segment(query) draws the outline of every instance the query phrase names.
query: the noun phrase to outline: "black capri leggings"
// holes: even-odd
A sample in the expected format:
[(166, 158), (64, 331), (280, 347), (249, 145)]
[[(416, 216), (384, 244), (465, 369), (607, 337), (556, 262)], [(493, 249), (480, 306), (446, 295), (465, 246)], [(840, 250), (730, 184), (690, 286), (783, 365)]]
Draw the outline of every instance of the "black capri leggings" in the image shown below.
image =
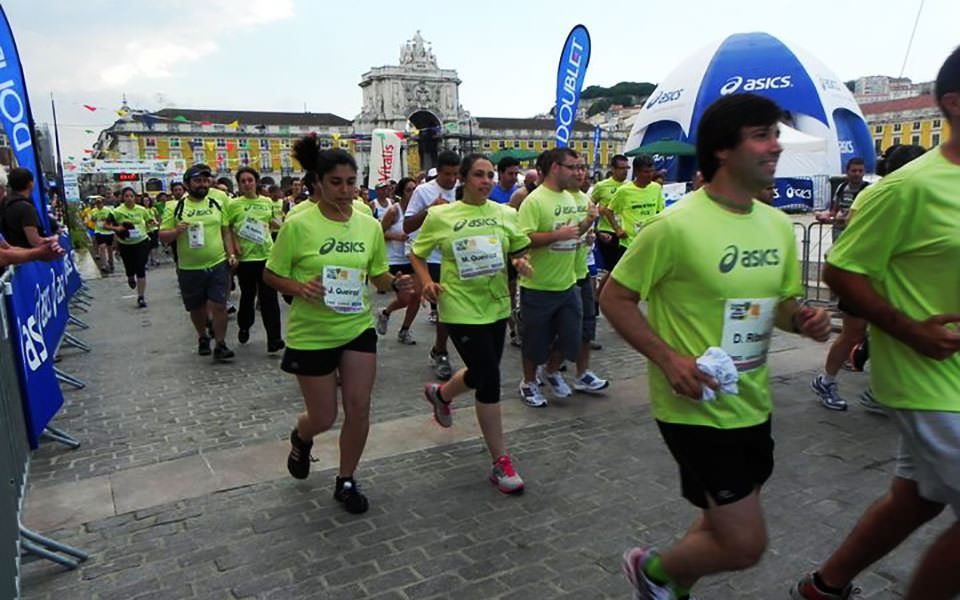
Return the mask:
[(507, 319), (503, 319), (489, 324), (447, 324), (449, 335), (467, 369), (463, 382), (470, 388), (475, 390), (475, 397), (478, 402), (488, 404), (498, 403), (500, 399), (500, 363), (504, 347)]
[(117, 244), (127, 277), (136, 277), (142, 279), (146, 277), (146, 265), (149, 257), (150, 245), (150, 240), (147, 238), (136, 244)]

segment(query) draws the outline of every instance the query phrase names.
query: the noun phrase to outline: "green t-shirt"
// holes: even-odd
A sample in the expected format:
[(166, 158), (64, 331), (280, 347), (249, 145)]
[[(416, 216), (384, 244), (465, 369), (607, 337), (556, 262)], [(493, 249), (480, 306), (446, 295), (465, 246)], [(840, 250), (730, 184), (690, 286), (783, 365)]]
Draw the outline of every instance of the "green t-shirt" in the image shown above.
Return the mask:
[(272, 218), (270, 226), (271, 232), (278, 232), (285, 217), (283, 210), (283, 199), (278, 200), (271, 200), (273, 207)]
[[(836, 242), (827, 257), (829, 263), (841, 269), (866, 276), (877, 292), (895, 308), (914, 320), (924, 320), (935, 315), (960, 313), (960, 171), (960, 165), (950, 163), (938, 148), (926, 153), (866, 189), (857, 199), (860, 203), (843, 235)], [(876, 399), (888, 407), (903, 409), (960, 412), (960, 353), (939, 361), (923, 356), (879, 328), (872, 326), (870, 335), (871, 381)]]
[(116, 241), (121, 244), (128, 245), (134, 245), (148, 240), (148, 229), (146, 223), (154, 218), (154, 214), (148, 209), (140, 205), (135, 205), (129, 209), (124, 203), (112, 209), (112, 215), (116, 224), (121, 225), (128, 223), (132, 224), (134, 228), (128, 229), (128, 235), (125, 239), (118, 236)]
[(641, 189), (632, 182), (628, 185), (621, 186), (614, 194), (609, 204), (610, 210), (616, 214), (627, 237), (620, 240), (620, 246), (629, 247), (639, 230), (647, 220), (664, 209), (664, 202), (661, 185), (655, 182), (650, 183)]
[(717, 392), (717, 401), (703, 403), (675, 394), (661, 369), (652, 363), (649, 377), (651, 402), (655, 418), (665, 422), (709, 426), (722, 429), (749, 427), (766, 421), (772, 408), (766, 354), (778, 302), (803, 295), (795, 238), (789, 218), (780, 211), (756, 201), (750, 214), (734, 214), (709, 199), (704, 190), (699, 190), (648, 221), (611, 274), (613, 278), (648, 302), (649, 324), (662, 340), (680, 354), (699, 357), (710, 347), (721, 347), (732, 357), (740, 372), (737, 396)]
[(265, 261), (269, 257), (273, 242), (270, 232), (270, 225), (274, 212), (273, 202), (268, 198), (261, 196), (252, 199), (242, 196), (232, 200), (226, 211), (226, 219), (232, 230), (233, 235), (238, 241), (242, 251), (238, 259), (242, 262)]
[[(607, 207), (612, 199), (615, 192), (622, 186), (630, 182), (626, 181), (622, 182), (616, 180), (611, 177), (599, 182), (595, 185), (591, 193), (591, 199), (599, 206)], [(601, 216), (597, 227), (599, 231), (612, 233), (615, 231), (613, 227), (605, 217)]]
[(209, 195), (198, 202), (188, 195), (183, 201), (183, 212), (177, 219), (176, 210), (179, 201), (171, 201), (165, 209), (161, 230), (175, 230), (180, 220), (189, 223), (190, 227), (176, 238), (177, 250), (177, 267), (181, 270), (197, 270), (210, 268), (226, 260), (226, 255), (221, 228), (228, 226), (223, 209), (216, 206), (219, 201)]
[(292, 206), (287, 215), (288, 219), (293, 217), (305, 210), (306, 210), (312, 207), (316, 209), (316, 203), (309, 199), (302, 201), (299, 203)]
[[(575, 275), (578, 280), (582, 279), (588, 275), (589, 271), (587, 264), (588, 254), (592, 250), (592, 246), (587, 244), (585, 238), (590, 234), (590, 230), (583, 236), (581, 236), (577, 247), (575, 259)], [(577, 205), (577, 223), (582, 222), (587, 216), (589, 208), (590, 199), (583, 191), (578, 190), (571, 192)]]
[(103, 235), (113, 235), (114, 232), (103, 227), (112, 213), (112, 208), (104, 206), (102, 208), (93, 210), (90, 214), (90, 219), (94, 221), (94, 229), (95, 233)]
[[(519, 276), (519, 285), (524, 288), (547, 291), (560, 291), (567, 290), (576, 283), (575, 263), (578, 239), (574, 238), (531, 249), (529, 259), (534, 272), (532, 277)], [(520, 206), (518, 222), (520, 229), (524, 234), (553, 231), (563, 226), (577, 224), (578, 211), (576, 203), (572, 195), (567, 191), (554, 192), (542, 184), (528, 195)]]
[(158, 231), (163, 215), (163, 204), (156, 204), (150, 209), (154, 223), (152, 226), (148, 226), (150, 231)]
[(373, 216), (372, 210), (369, 205), (362, 201), (363, 200), (355, 199), (353, 201), (353, 208), (369, 216)]
[(378, 220), (355, 211), (346, 222), (330, 221), (319, 209), (305, 212), (284, 222), (265, 267), (277, 275), (303, 283), (323, 276), (326, 297), (314, 303), (295, 296), (291, 306), (287, 323), (287, 346), (301, 350), (312, 350), (339, 347), (354, 339), (374, 324), (366, 281), (368, 277), (377, 277), (388, 270), (383, 232)]
[(510, 254), (529, 246), (531, 240), (517, 227), (517, 213), (513, 208), (489, 200), (481, 205), (472, 205), (459, 201), (430, 208), (411, 251), (425, 261), (438, 246), (441, 253), (441, 278), (444, 291), (439, 298), (439, 320), (444, 323), (467, 324), (488, 324), (508, 317), (510, 313), (510, 297), (507, 280), (507, 266)]
[(218, 188), (214, 187), (210, 187), (207, 195), (213, 197), (220, 205), (225, 212), (233, 200), (232, 197)]

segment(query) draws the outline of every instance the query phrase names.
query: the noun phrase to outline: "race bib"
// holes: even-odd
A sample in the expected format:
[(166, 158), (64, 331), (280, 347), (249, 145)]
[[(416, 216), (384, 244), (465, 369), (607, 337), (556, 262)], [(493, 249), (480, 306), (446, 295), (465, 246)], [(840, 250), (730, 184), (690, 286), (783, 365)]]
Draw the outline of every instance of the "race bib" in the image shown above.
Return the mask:
[(364, 311), (363, 300), (363, 291), (365, 284), (365, 273), (359, 269), (334, 266), (324, 266), (323, 273), (324, 298), (326, 306), (339, 313), (354, 314)]
[(103, 220), (99, 220), (95, 222), (95, 228), (99, 229), (103, 229), (105, 224)]
[[(577, 249), (579, 238), (575, 238), (568, 240), (557, 241), (549, 245), (550, 251), (561, 252), (573, 252)], [(558, 230), (569, 225), (568, 221), (558, 221), (554, 223), (554, 231)]]
[(242, 225), (237, 232), (240, 237), (255, 244), (264, 244), (267, 240), (267, 232), (264, 223), (253, 217), (248, 216), (244, 220)]
[(460, 277), (464, 280), (480, 276), (488, 276), (504, 269), (504, 263), (502, 246), (499, 238), (495, 236), (476, 235), (457, 239), (453, 241), (453, 253)]
[(140, 239), (145, 236), (144, 232), (140, 229), (135, 226), (129, 229), (128, 228), (129, 239)]
[(204, 248), (204, 228), (202, 223), (193, 223), (189, 225), (188, 231), (189, 247), (193, 249)]
[(722, 349), (729, 355), (740, 372), (753, 370), (765, 364), (774, 322), (775, 310), (778, 302), (776, 298), (764, 298), (762, 299), (728, 299), (725, 304), (723, 317), (724, 321), (722, 340)]

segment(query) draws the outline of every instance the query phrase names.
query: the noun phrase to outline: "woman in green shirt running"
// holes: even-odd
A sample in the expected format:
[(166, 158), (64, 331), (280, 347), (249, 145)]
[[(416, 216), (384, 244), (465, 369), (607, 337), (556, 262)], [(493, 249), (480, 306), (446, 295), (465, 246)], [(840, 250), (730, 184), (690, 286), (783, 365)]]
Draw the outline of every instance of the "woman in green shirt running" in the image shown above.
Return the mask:
[[(521, 493), (525, 486), (505, 449), (499, 404), (500, 396), (500, 366), (510, 309), (507, 264), (512, 264), (521, 275), (532, 276), (532, 269), (525, 255), (531, 240), (517, 226), (517, 213), (513, 208), (488, 199), (493, 187), (494, 171), (492, 163), (484, 155), (474, 154), (463, 159), (460, 168), (463, 195), (462, 200), (430, 208), (409, 257), (418, 279), (423, 283), (423, 298), (439, 305), (439, 321), (447, 325), (450, 337), (466, 366), (455, 373), (446, 384), (430, 383), (425, 388), (425, 399), (431, 404), (435, 421), (444, 428), (452, 425), (452, 400), (471, 389), (475, 391), (477, 419), (492, 459), (490, 479), (503, 493)], [(437, 247), (441, 253), (441, 283), (433, 282), (425, 261)]]
[(308, 477), (313, 437), (333, 427), (337, 416), (337, 372), (340, 376), (344, 419), (340, 434), (340, 462), (334, 497), (349, 513), (364, 513), (369, 505), (353, 479), (369, 430), (370, 397), (376, 370), (376, 336), (367, 283), (368, 279), (379, 289), (410, 293), (414, 284), (409, 274), (396, 277), (389, 273), (382, 230), (378, 221), (353, 209), (353, 199), (357, 178), (357, 164), (351, 155), (341, 149), (321, 151), (316, 137), (308, 136), (295, 143), (293, 155), (307, 171), (306, 179), (316, 201), (284, 224), (271, 251), (263, 276), (265, 281), (279, 292), (293, 297), (287, 321), (286, 350), (280, 368), (297, 376), (306, 408), (292, 433), (288, 469), (293, 477), (301, 479)]

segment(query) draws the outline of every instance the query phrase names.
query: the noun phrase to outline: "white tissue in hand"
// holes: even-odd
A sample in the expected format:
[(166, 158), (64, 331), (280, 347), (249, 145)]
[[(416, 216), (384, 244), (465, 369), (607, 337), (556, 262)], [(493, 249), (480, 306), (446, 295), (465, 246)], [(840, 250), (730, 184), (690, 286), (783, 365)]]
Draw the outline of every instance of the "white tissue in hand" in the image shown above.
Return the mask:
[[(729, 395), (738, 395), (738, 383), (739, 374), (731, 357), (722, 349), (718, 347), (710, 347), (703, 355), (697, 358), (696, 363), (700, 371), (715, 379), (719, 385), (719, 391)], [(701, 400), (705, 402), (714, 401), (716, 397), (714, 390), (703, 384)]]

